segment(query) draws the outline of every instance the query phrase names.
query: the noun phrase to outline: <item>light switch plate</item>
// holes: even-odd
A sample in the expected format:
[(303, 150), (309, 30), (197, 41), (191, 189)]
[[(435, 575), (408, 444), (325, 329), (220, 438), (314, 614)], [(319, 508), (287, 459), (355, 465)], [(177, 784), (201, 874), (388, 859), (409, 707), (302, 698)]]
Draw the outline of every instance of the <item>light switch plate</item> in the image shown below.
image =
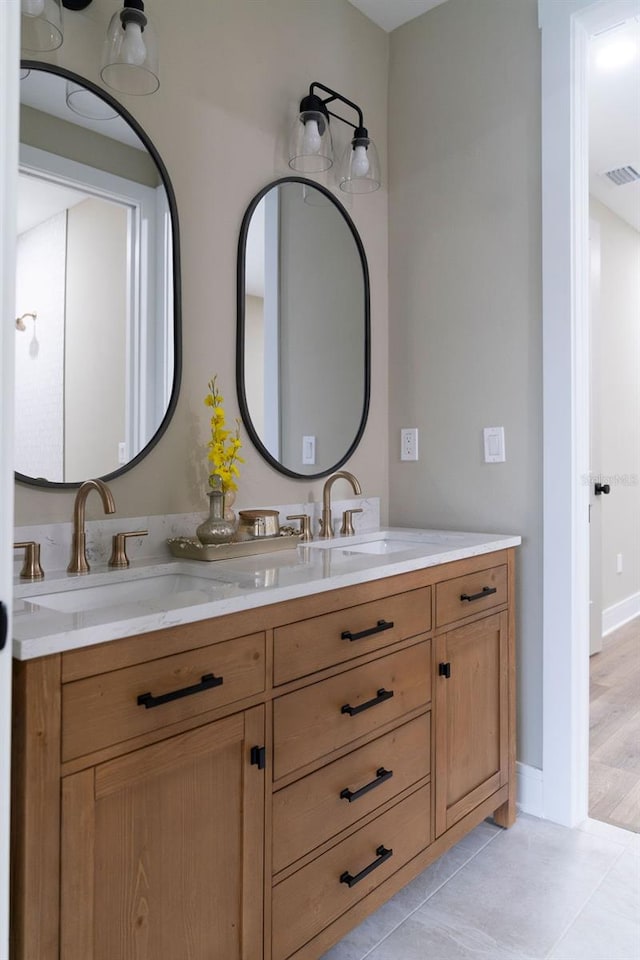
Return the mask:
[(302, 453), (302, 461), (303, 465), (315, 465), (316, 461), (315, 449), (316, 441), (316, 437), (313, 435), (303, 436)]
[(505, 446), (504, 427), (490, 427), (484, 428), (484, 457), (485, 463), (494, 463), (505, 462), (506, 458)]

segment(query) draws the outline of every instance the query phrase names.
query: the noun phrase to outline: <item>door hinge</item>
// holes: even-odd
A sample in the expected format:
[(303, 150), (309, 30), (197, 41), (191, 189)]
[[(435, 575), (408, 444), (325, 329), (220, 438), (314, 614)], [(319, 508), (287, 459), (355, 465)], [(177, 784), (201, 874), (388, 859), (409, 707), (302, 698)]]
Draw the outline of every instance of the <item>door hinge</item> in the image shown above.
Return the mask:
[(451, 666), (450, 662), (443, 662), (439, 664), (439, 675), (449, 679), (451, 675)]
[(250, 763), (257, 766), (259, 770), (264, 770), (266, 763), (266, 750), (265, 746), (254, 746), (251, 748)]

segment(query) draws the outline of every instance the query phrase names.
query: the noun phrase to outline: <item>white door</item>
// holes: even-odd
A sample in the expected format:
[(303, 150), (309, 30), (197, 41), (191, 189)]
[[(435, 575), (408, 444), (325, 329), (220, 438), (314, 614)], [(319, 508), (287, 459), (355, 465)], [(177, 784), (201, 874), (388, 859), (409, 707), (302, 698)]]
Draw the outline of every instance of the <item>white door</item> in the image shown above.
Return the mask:
[(8, 957), (9, 887), (9, 787), (10, 765), (11, 668), (10, 618), (12, 589), (13, 494), (13, 385), (15, 318), (14, 308), (15, 288), (15, 199), (17, 191), (18, 101), (19, 25), (19, 0), (0, 2), (0, 332), (0, 604), (0, 720), (0, 957)]

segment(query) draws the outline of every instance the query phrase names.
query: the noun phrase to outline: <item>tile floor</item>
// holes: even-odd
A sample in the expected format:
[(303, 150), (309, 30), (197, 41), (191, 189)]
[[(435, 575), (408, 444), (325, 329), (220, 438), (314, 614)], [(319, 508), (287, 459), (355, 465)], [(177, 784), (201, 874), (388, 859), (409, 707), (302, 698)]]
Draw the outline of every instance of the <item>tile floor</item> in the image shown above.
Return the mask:
[(483, 823), (321, 958), (326, 960), (493, 960), (640, 960), (640, 835), (589, 819), (580, 828), (572, 830), (521, 814), (513, 828), (504, 831), (487, 822)]

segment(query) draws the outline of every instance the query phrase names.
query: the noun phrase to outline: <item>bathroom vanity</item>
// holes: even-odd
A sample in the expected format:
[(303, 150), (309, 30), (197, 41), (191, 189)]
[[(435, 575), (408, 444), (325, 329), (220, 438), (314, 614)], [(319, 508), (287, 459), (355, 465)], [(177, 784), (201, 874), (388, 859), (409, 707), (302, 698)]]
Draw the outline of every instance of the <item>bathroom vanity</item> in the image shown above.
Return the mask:
[(42, 644), (15, 641), (15, 662), (14, 741), (12, 960), (317, 960), (331, 946), (487, 816), (507, 828), (515, 819), (514, 549), (520, 538), (478, 536), (470, 543), (416, 541), (396, 550), (391, 540), (370, 535), (358, 554), (339, 540), (280, 555), (274, 585), (236, 562), (205, 565), (211, 577), (226, 577), (218, 598), (175, 610), (131, 620), (131, 635), (126, 637), (121, 616), (110, 640), (87, 646), (84, 616), (61, 614), (67, 635), (49, 633)]

